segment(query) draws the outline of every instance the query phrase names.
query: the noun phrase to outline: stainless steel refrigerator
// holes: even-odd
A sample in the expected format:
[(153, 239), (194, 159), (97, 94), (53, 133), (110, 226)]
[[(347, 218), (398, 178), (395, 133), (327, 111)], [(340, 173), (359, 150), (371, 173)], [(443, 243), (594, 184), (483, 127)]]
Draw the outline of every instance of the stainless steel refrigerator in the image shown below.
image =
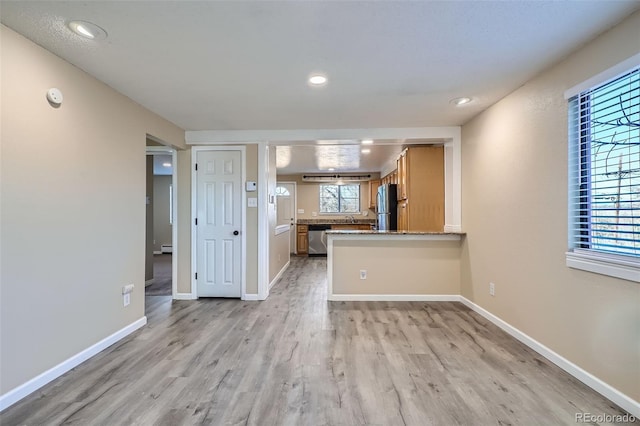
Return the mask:
[(377, 196), (377, 220), (378, 230), (385, 231), (397, 231), (397, 184), (386, 184), (378, 187)]

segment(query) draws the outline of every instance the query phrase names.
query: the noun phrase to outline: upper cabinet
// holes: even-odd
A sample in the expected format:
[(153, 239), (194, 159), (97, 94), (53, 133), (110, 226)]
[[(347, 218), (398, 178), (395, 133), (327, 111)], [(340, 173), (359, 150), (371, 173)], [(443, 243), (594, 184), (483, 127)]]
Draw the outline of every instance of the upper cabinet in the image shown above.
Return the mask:
[(400, 155), (397, 161), (397, 168), (395, 173), (397, 173), (397, 177), (396, 182), (398, 186), (397, 189), (397, 194), (398, 200), (403, 200), (407, 199), (407, 177), (408, 173), (407, 166), (407, 159), (408, 149), (405, 149)]
[(398, 158), (396, 171), (384, 177), (388, 183), (398, 183), (398, 231), (428, 231), (443, 232), (445, 222), (445, 184), (444, 161), (444, 146), (411, 146), (404, 150)]

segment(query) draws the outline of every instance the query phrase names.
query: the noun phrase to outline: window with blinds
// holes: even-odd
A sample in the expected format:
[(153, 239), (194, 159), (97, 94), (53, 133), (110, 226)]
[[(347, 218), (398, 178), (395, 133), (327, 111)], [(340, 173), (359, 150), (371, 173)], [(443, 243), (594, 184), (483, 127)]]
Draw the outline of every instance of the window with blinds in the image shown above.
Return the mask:
[(569, 178), (569, 239), (570, 249), (574, 252), (586, 251), (615, 256), (624, 256), (636, 263), (640, 258), (640, 68), (636, 68), (620, 77), (580, 93), (569, 100), (570, 173)]

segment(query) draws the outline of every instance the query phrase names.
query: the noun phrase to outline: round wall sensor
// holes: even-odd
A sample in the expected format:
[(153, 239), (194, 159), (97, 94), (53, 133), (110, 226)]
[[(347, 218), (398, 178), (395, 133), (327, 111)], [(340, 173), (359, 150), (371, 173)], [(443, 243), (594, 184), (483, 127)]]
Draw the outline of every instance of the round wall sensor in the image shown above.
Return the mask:
[(48, 101), (55, 105), (59, 105), (63, 102), (63, 97), (62, 93), (59, 89), (55, 88), (52, 88), (47, 91), (47, 97)]

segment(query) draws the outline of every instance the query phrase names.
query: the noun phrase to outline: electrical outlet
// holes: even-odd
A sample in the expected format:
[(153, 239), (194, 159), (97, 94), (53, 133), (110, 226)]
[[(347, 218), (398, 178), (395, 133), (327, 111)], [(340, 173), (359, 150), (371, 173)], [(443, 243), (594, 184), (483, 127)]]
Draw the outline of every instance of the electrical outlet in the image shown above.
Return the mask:
[(363, 270), (365, 269), (361, 270), (360, 271), (360, 279), (363, 280), (367, 279), (367, 270)]
[(130, 298), (131, 294), (129, 293), (127, 293), (123, 295), (123, 304), (125, 307), (129, 305), (130, 303)]
[(495, 284), (492, 282), (490, 282), (489, 285), (489, 293), (491, 296), (495, 296)]

